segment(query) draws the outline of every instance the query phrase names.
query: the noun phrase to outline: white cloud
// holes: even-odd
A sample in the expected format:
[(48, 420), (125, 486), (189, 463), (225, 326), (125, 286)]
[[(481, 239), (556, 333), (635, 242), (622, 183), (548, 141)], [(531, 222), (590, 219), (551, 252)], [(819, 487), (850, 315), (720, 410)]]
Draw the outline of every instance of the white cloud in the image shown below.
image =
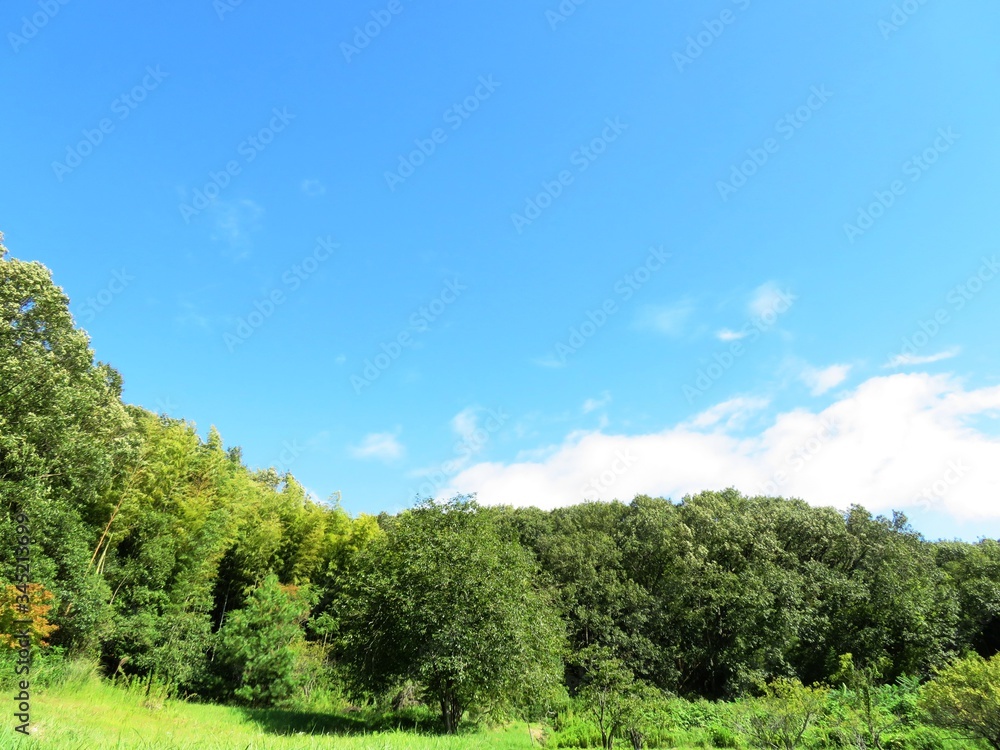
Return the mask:
[(608, 391), (604, 391), (599, 399), (587, 398), (582, 406), (582, 410), (585, 415), (604, 407), (611, 403), (611, 396)]
[(375, 459), (388, 462), (401, 458), (405, 453), (405, 447), (399, 442), (398, 437), (400, 430), (390, 433), (372, 433), (366, 436), (359, 445), (349, 447), (350, 454), (355, 458), (364, 459)]
[(800, 374), (800, 379), (810, 388), (812, 396), (820, 396), (844, 382), (852, 369), (852, 365), (842, 364), (822, 368), (806, 367)]
[(480, 411), (477, 407), (471, 406), (464, 409), (453, 417), (451, 421), (452, 428), (458, 436), (464, 439), (470, 439), (475, 432), (478, 426), (478, 412)]
[(883, 365), (884, 368), (895, 368), (933, 363), (955, 357), (961, 352), (960, 347), (956, 347), (934, 354), (921, 356), (907, 353), (894, 355), (887, 364)]
[(532, 360), (533, 363), (538, 366), (549, 369), (557, 369), (565, 367), (567, 363), (566, 360), (561, 360), (550, 354), (543, 357), (539, 357)]
[(734, 486), (744, 492), (800, 497), (813, 504), (844, 508), (856, 503), (876, 512), (919, 507), (941, 511), (959, 520), (1000, 517), (1000, 439), (985, 432), (986, 422), (1000, 428), (1000, 386), (967, 391), (956, 378), (919, 373), (872, 378), (819, 413), (800, 409), (776, 415), (762, 432), (749, 438), (737, 435), (733, 418), (759, 406), (755, 401), (720, 404), (690, 420), (657, 433), (641, 435), (616, 435), (595, 431), (573, 433), (542, 458), (511, 463), (482, 463), (471, 466), (452, 480), (452, 492), (477, 492), (482, 503), (528, 505), (549, 508), (577, 503), (605, 468), (629, 456), (627, 471), (614, 471), (601, 497), (629, 499), (638, 493), (678, 498), (691, 493)]
[(724, 342), (728, 342), (740, 340), (747, 336), (749, 332), (747, 331), (735, 331), (724, 328), (716, 333), (716, 338)]
[(729, 343), (741, 340), (750, 335), (755, 328), (758, 332), (768, 331), (775, 324), (780, 316), (788, 312), (797, 300), (797, 296), (789, 290), (782, 290), (775, 281), (769, 281), (754, 289), (747, 303), (746, 311), (750, 318), (738, 331), (727, 327), (718, 330), (715, 334), (715, 338), (723, 342)]
[(776, 282), (769, 281), (756, 288), (748, 305), (748, 309), (751, 315), (757, 318), (767, 318), (786, 311), (796, 297), (788, 291), (782, 291)]
[(741, 426), (749, 416), (766, 408), (770, 403), (768, 399), (756, 398), (738, 397), (718, 404), (700, 413), (690, 420), (686, 425), (696, 428), (705, 428), (717, 425), (725, 419), (727, 428), (735, 428)]
[(680, 336), (684, 330), (684, 325), (694, 310), (694, 306), (689, 301), (681, 301), (671, 305), (652, 305), (646, 306), (640, 310), (636, 322), (637, 327), (656, 331), (671, 336)]
[(460, 440), (454, 445), (452, 456), (439, 464), (417, 468), (406, 473), (409, 478), (428, 478), (432, 481), (420, 489), (417, 494), (424, 495), (433, 494), (454, 475), (464, 469), (474, 457), (482, 452), (494, 433), (501, 429), (509, 418), (502, 410), (488, 410), (478, 406), (468, 406), (451, 419), (451, 427)]

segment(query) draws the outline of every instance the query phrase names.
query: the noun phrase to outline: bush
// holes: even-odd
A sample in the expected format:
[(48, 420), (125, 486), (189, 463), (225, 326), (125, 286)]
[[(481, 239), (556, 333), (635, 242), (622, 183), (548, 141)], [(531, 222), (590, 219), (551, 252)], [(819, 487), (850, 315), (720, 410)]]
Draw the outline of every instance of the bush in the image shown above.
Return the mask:
[(987, 661), (977, 655), (956, 662), (938, 673), (936, 678), (922, 688), (919, 703), (932, 724), (955, 733), (963, 739), (971, 740), (978, 739), (984, 740), (992, 747), (1000, 750), (1000, 654)]
[[(647, 691), (641, 707), (642, 721), (638, 724), (643, 748), (701, 747), (706, 748), (739, 748), (744, 746), (740, 738), (726, 723), (735, 704), (711, 703), (707, 701), (691, 701)], [(579, 698), (568, 702), (552, 722), (552, 733), (546, 743), (546, 748), (602, 748), (601, 733), (591, 714)], [(630, 734), (627, 723), (616, 730), (614, 748), (634, 747), (634, 737)]]
[(780, 679), (769, 685), (764, 697), (748, 701), (736, 725), (748, 738), (752, 746), (772, 750), (793, 750), (801, 745), (807, 734), (824, 712), (827, 695), (823, 689), (803, 686), (799, 681)]
[(562, 722), (560, 728), (553, 733), (547, 747), (558, 748), (598, 748), (602, 746), (600, 733), (595, 724), (585, 719), (575, 717), (568, 721)]
[(718, 748), (736, 748), (740, 747), (739, 737), (729, 728), (716, 725), (708, 728), (709, 734), (713, 747)]

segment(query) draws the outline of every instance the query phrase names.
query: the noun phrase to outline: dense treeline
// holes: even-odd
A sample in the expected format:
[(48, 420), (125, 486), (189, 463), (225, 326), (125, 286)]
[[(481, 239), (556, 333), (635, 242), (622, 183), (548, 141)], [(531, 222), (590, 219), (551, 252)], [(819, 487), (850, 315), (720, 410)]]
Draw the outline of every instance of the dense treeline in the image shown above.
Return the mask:
[(954, 654), (974, 648), (989, 656), (996, 652), (997, 575), (1000, 547), (994, 542), (929, 544), (909, 529), (903, 516), (876, 519), (859, 507), (845, 514), (796, 501), (744, 497), (732, 490), (720, 493), (704, 493), (678, 504), (641, 496), (628, 505), (590, 503), (546, 513), (530, 509), (501, 511), (504, 523), (513, 527), (557, 588), (568, 621), (572, 652), (596, 643), (612, 648), (636, 675), (670, 691), (716, 698), (737, 696), (776, 676), (795, 676), (807, 683), (825, 680), (836, 672), (841, 655), (851, 652), (859, 663), (877, 666), (888, 681), (904, 674), (926, 674)]
[[(97, 659), (108, 677), (159, 682), (184, 695), (265, 706), (330, 690), (358, 698), (424, 694), (452, 730), (468, 709), (539, 715), (562, 696), (593, 691), (600, 675), (689, 697), (737, 698), (786, 680), (832, 684), (843, 677), (846, 654), (853, 668), (885, 684), (905, 676), (926, 677), (958, 655), (1000, 652), (1000, 543), (926, 542), (901, 515), (875, 517), (857, 506), (845, 513), (792, 500), (711, 491), (677, 502), (642, 496), (626, 503), (585, 503), (548, 512), (532, 508), (482, 508), (467, 498), (425, 503), (395, 516), (350, 516), (337, 505), (313, 502), (292, 475), (249, 469), (213, 428), (203, 440), (192, 424), (122, 403), (120, 374), (94, 359), (85, 333), (74, 326), (66, 298), (43, 265), (10, 259), (0, 244), (0, 543), (7, 551), (17, 547), (17, 513), (28, 517), (32, 542), (31, 605), (36, 645), (41, 652)], [(19, 578), (12, 555), (1, 566), (0, 618), (10, 634)]]

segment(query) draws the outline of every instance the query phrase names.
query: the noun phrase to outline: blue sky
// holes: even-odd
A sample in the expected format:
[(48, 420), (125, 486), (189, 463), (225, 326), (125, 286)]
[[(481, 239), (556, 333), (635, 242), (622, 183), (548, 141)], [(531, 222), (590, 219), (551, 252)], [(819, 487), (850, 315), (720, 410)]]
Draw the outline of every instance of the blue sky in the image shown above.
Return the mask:
[(0, 78), (8, 106), (1, 122), (0, 228), (13, 255), (51, 266), (99, 357), (124, 373), (126, 400), (196, 422), (203, 435), (213, 423), (252, 465), (288, 468), (319, 498), (338, 491), (350, 512), (397, 511), (419, 495), (476, 491), (484, 502), (552, 506), (645, 493), (672, 497), (727, 486), (801, 497), (816, 504), (903, 510), (930, 537), (1000, 535), (1000, 352), (996, 344), (1000, 283), (996, 197), (1000, 7), (986, 0), (800, 4), (734, 0), (676, 4), (542, 1), (457, 7), (412, 1), (284, 4), (223, 0), (179, 4), (16, 0), (0, 13)]

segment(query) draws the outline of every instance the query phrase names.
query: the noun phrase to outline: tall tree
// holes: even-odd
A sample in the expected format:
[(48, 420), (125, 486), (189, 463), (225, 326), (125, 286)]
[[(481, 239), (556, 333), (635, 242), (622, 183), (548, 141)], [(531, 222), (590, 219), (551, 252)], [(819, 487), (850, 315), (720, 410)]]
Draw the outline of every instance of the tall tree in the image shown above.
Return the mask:
[(352, 668), (357, 687), (379, 693), (410, 679), (421, 684), (439, 708), (446, 732), (455, 732), (467, 708), (487, 709), (531, 704), (558, 684), (562, 666), (562, 627), (545, 593), (538, 590), (534, 562), (515, 540), (501, 535), (495, 514), (464, 497), (442, 504), (426, 503), (399, 516), (382, 539), (370, 545), (345, 596), (346, 612), (342, 655)]
[[(11, 549), (14, 530), (11, 519), (15, 509), (25, 511), (31, 519), (34, 580), (54, 594), (52, 622), (59, 626), (52, 642), (71, 647), (93, 646), (107, 617), (105, 584), (88, 563), (100, 533), (95, 531), (110, 515), (124, 483), (124, 469), (136, 449), (132, 422), (121, 401), (121, 377), (109, 366), (95, 362), (86, 333), (75, 328), (66, 297), (43, 265), (9, 258), (0, 243), (0, 508), (0, 543)], [(11, 581), (10, 560), (4, 560), (3, 575)]]

